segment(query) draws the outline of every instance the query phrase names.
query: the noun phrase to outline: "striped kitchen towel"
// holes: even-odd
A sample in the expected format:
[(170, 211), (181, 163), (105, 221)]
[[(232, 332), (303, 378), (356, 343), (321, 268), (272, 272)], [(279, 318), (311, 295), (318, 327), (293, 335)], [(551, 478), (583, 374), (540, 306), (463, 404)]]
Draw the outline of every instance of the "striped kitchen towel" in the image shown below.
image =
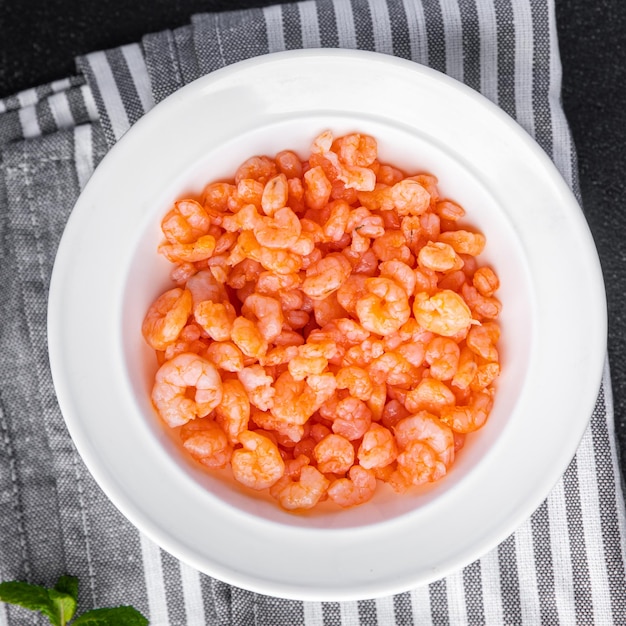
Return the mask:
[[(272, 51), (308, 47), (339, 47), (368, 49), (408, 58), (443, 71), (483, 93), (518, 121), (547, 152), (579, 197), (575, 152), (560, 102), (560, 68), (553, 3), (547, 0), (310, 0), (255, 9), (195, 16), (189, 26), (145, 36), (140, 43), (90, 54), (77, 60), (79, 76), (0, 101), (0, 271), (4, 291), (0, 304), (0, 432), (0, 578), (52, 584), (60, 574), (73, 573), (81, 579), (80, 609), (130, 603), (149, 616), (152, 626), (241, 625), (329, 626), (415, 624), (626, 624), (626, 525), (615, 439), (608, 364), (590, 423), (574, 459), (541, 507), (511, 536), (482, 558), (434, 583), (393, 596), (350, 602), (301, 602), (264, 596), (228, 585), (191, 569), (152, 543), (121, 516), (102, 493), (82, 463), (66, 431), (54, 394), (46, 353), (46, 297), (54, 256), (65, 222), (83, 185), (103, 155), (149, 108), (191, 80), (235, 61)], [(25, 611), (0, 604), (0, 626), (25, 624)]]

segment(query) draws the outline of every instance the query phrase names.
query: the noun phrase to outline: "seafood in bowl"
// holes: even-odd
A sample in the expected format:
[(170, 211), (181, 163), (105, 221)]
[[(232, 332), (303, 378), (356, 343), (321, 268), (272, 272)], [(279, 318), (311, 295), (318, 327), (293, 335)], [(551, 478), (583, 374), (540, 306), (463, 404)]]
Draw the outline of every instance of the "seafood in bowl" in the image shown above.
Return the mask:
[[(259, 57), (212, 73), (166, 99), (135, 124), (100, 163), (74, 208), (57, 253), (49, 297), (49, 352), (56, 393), (71, 436), (96, 481), (127, 518), (164, 549), (202, 572), (243, 588), (277, 596), (301, 599), (346, 600), (387, 595), (428, 583), (474, 560), (505, 538), (540, 505), (573, 456), (596, 399), (604, 357), (606, 321), (599, 264), (588, 228), (572, 193), (541, 148), (501, 110), (465, 86), (433, 70), (388, 55), (342, 50), (305, 50)], [(467, 212), (455, 222), (453, 205), (405, 217), (439, 216), (441, 229), (420, 262), (430, 264), (451, 247), (465, 264), (431, 294), (428, 282), (418, 283), (419, 255), (381, 260), (375, 253), (394, 249), (395, 234), (375, 245), (394, 225), (383, 222), (384, 235), (341, 235), (345, 210), (338, 208), (333, 220), (319, 207), (296, 210), (300, 230), (288, 211), (258, 200), (257, 184), (241, 183), (255, 200), (232, 212), (232, 222), (182, 243), (175, 213), (166, 220), (167, 239), (161, 227), (162, 219), (186, 198), (205, 206), (204, 192), (215, 182), (237, 186), (235, 171), (254, 154), (275, 157), (286, 149), (310, 162), (313, 140), (327, 128), (338, 138), (356, 133), (377, 139), (377, 161), (399, 170), (405, 179), (419, 173), (437, 176), (437, 192)], [(440, 333), (425, 342), (422, 365), (414, 348), (402, 347), (401, 356), (429, 387), (442, 383), (454, 394), (455, 406), (469, 406), (448, 377), (458, 347), (460, 371), (468, 361), (470, 333), (485, 332), (476, 365), (501, 364), (488, 417), (477, 432), (461, 433), (454, 421), (468, 416), (419, 406), (426, 399), (417, 393), (415, 410), (377, 415), (381, 405), (371, 401), (378, 381), (393, 372), (395, 401), (406, 406), (408, 392), (386, 358), (406, 342), (385, 316), (368, 317), (387, 285), (403, 309), (409, 291), (409, 326), (432, 315), (443, 290), (462, 295), (461, 316), (467, 305), (474, 320), (463, 343)], [(397, 490), (378, 477), (372, 498), (358, 506), (342, 507), (323, 494), (312, 509), (285, 509), (270, 492), (285, 489), (285, 503), (297, 502), (300, 483), (347, 486), (348, 494), (389, 468), (406, 482), (398, 468), (399, 455), (430, 452), (416, 443), (411, 423), (394, 430), (395, 422), (421, 414), (421, 430), (444, 423), (461, 449), (442, 455), (443, 478)], [(199, 358), (216, 366), (222, 386), (222, 418), (217, 407), (172, 428), (157, 414), (151, 396), (160, 365), (181, 357), (188, 364)], [(276, 416), (255, 387), (270, 370), (278, 394), (277, 381), (294, 379), (292, 390), (332, 374), (336, 402), (361, 409), (368, 430), (358, 439), (340, 421), (320, 415), (295, 419), (286, 406), (278, 423), (256, 423)], [(234, 478), (230, 467), (206, 468), (181, 445), (181, 431), (195, 454), (202, 446), (204, 425), (210, 442), (226, 440), (225, 456), (241, 470), (259, 445), (291, 472), (269, 472), (264, 489), (252, 489)], [(172, 288), (181, 290), (163, 301), (166, 310), (179, 307), (186, 324), (152, 348), (140, 332), (151, 304)], [(303, 238), (321, 236), (330, 241), (314, 242), (337, 272), (350, 265), (350, 276), (340, 285), (305, 275)], [(277, 232), (293, 228), (288, 244), (298, 252), (283, 255), (295, 269), (283, 275), (262, 266)], [(474, 264), (449, 233), (458, 229), (481, 234), (487, 243)], [(332, 335), (333, 345), (306, 347), (328, 325), (349, 325), (365, 337), (355, 345), (342, 345), (341, 337), (357, 338), (344, 329)], [(368, 248), (375, 257), (377, 274), (358, 279), (349, 255)], [(382, 456), (368, 457), (369, 440), (388, 439), (392, 433), (398, 457), (386, 466)], [(292, 302), (276, 293), (276, 276), (259, 278), (264, 271), (299, 280)], [(235, 251), (258, 257), (244, 260), (254, 279), (238, 275), (222, 259)], [(496, 319), (479, 319), (472, 294), (502, 304)], [(215, 404), (216, 372), (201, 365), (208, 393), (193, 402)], [(234, 340), (256, 332), (260, 353), (249, 357)], [(224, 285), (229, 298), (192, 297), (214, 281)], [(390, 216), (366, 202), (368, 190), (350, 210)], [(259, 225), (255, 234), (236, 223), (241, 210)], [(242, 422), (223, 404), (223, 396), (244, 406)], [(381, 368), (359, 361), (369, 342)], [(281, 303), (282, 331), (276, 324), (277, 306), (265, 297)], [(356, 368), (366, 371), (373, 386), (370, 398), (365, 378)], [(405, 268), (408, 264), (416, 279), (402, 280)], [(246, 401), (251, 404), (247, 427), (243, 429)], [(337, 288), (317, 310), (327, 288)], [(194, 380), (185, 372), (177, 387)], [(353, 363), (332, 363), (348, 354)], [(172, 345), (188, 343), (178, 355)], [(391, 187), (403, 181), (377, 180)], [(267, 190), (279, 195), (281, 182)], [(222, 464), (219, 453), (209, 463)]]
[(141, 326), (145, 340), (155, 350), (159, 366), (151, 394), (153, 405), (166, 426), (176, 431), (186, 452), (209, 470), (229, 467), (235, 480), (253, 490), (266, 490), (284, 509), (302, 511), (328, 500), (344, 508), (371, 500), (380, 481), (399, 492), (443, 478), (468, 434), (483, 426), (491, 409), (500, 367), (498, 350), (500, 301), (493, 295), (500, 285), (496, 272), (478, 260), (486, 244), (484, 235), (463, 226), (464, 208), (439, 194), (434, 175), (406, 172), (378, 161), (377, 140), (356, 132), (336, 138), (327, 130), (316, 137), (305, 160), (289, 149), (274, 156), (253, 156), (238, 167), (232, 180), (209, 183), (198, 199), (179, 199), (161, 221), (164, 238), (158, 250), (172, 265), (173, 285), (152, 303)]

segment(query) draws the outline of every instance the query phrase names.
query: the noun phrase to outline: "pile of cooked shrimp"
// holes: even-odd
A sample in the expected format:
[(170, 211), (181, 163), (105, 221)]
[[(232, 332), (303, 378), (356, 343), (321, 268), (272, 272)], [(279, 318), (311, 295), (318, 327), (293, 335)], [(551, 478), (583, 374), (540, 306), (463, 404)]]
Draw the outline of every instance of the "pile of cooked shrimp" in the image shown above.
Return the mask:
[(154, 407), (167, 426), (178, 431), (182, 445), (193, 459), (210, 469), (230, 468), (235, 479), (253, 490), (267, 490), (285, 510), (305, 510), (327, 499), (345, 508), (369, 501), (381, 480), (399, 492), (446, 476), (467, 434), (483, 426), (493, 405), (494, 383), (500, 372), (498, 349), (500, 302), (494, 295), (500, 284), (495, 271), (477, 260), (486, 243), (483, 234), (461, 226), (465, 212), (459, 204), (440, 197), (434, 175), (410, 175), (377, 159), (377, 141), (371, 136), (355, 133), (336, 138), (328, 130), (315, 138), (307, 160), (290, 151), (250, 158), (237, 169), (233, 182), (210, 182), (199, 198), (178, 200), (161, 222), (164, 239), (158, 250), (173, 264), (171, 276), (176, 286), (159, 296), (147, 311), (142, 330), (146, 341), (156, 352), (159, 365), (151, 396)]

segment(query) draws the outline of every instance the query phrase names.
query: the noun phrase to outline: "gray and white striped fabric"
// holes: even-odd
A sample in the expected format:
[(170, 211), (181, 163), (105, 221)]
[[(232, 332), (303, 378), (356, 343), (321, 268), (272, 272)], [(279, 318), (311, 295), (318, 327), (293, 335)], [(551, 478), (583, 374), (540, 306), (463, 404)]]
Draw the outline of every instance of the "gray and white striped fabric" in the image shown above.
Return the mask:
[[(0, 100), (0, 271), (3, 293), (0, 303), (0, 433), (0, 578), (52, 584), (60, 574), (73, 573), (81, 579), (80, 608), (130, 603), (149, 615), (152, 626), (217, 624), (232, 625), (313, 626), (459, 624), (626, 624), (626, 519), (616, 449), (608, 363), (588, 429), (567, 471), (532, 517), (498, 547), (475, 562), (437, 582), (394, 596), (356, 602), (298, 602), (254, 594), (200, 574), (154, 545), (123, 518), (100, 491), (76, 453), (57, 406), (47, 363), (45, 314), (48, 283), (57, 244), (76, 197), (103, 155), (152, 105), (199, 76), (236, 61), (266, 52), (305, 47), (362, 48), (405, 57), (445, 72), (479, 90), (522, 124), (550, 155), (575, 193), (579, 194), (575, 152), (560, 103), (560, 66), (552, 1), (542, 0), (310, 0), (300, 3), (194, 17), (190, 26), (145, 36), (141, 43), (87, 55), (76, 62), (80, 76)], [(25, 612), (0, 604), (0, 626), (25, 624)]]

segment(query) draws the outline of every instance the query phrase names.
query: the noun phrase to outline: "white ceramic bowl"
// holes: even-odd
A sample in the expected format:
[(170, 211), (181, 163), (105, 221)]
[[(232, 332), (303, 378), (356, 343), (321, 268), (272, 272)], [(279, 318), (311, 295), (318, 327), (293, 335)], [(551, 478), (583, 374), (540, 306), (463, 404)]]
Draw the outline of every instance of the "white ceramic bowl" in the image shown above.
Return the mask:
[[(60, 245), (52, 279), (49, 304), (49, 350), (56, 391), (68, 428), (87, 466), (114, 504), (142, 531), (175, 556), (206, 573), (233, 584), (268, 594), (301, 599), (345, 600), (386, 595), (432, 581), (476, 559), (514, 531), (544, 499), (573, 456), (587, 423), (598, 391), (605, 350), (606, 320), (603, 284), (596, 251), (580, 208), (550, 160), (515, 122), (476, 92), (433, 70), (386, 55), (340, 50), (315, 50), (275, 54), (246, 61), (211, 74), (178, 91), (141, 119), (104, 158), (76, 204)], [(286, 513), (264, 498), (252, 496), (226, 480), (196, 469), (180, 454), (156, 419), (148, 397), (157, 363), (139, 332), (148, 304), (168, 285), (169, 264), (157, 255), (160, 219), (176, 198), (199, 191), (209, 181), (232, 176), (238, 164), (250, 156), (292, 149), (306, 154), (314, 136), (329, 127), (337, 134), (357, 130), (376, 136), (381, 160), (437, 175), (443, 194), (461, 203), (488, 241), (483, 258), (495, 267), (501, 279), (502, 372), (493, 411), (486, 426), (468, 439), (447, 478), (417, 494), (398, 496), (383, 489), (369, 504), (342, 512), (323, 508), (306, 516)]]

